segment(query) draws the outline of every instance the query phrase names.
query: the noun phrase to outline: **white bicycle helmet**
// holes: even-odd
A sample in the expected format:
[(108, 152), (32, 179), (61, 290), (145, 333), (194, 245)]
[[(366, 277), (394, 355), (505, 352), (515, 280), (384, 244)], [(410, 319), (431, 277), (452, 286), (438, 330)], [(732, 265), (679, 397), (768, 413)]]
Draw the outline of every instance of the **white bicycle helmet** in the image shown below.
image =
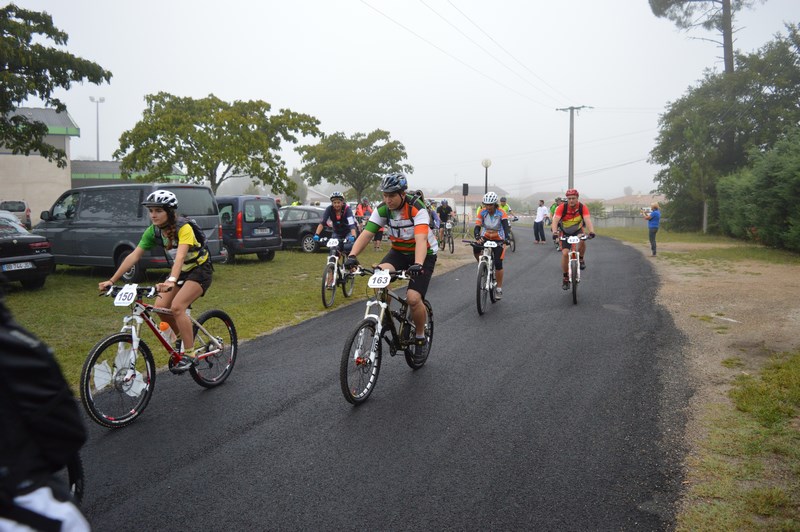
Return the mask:
[(149, 194), (144, 202), (141, 204), (146, 207), (157, 207), (177, 209), (178, 205), (178, 200), (175, 194), (168, 190), (159, 189)]
[(492, 192), (488, 192), (484, 195), (482, 203), (487, 205), (496, 204), (498, 201), (498, 197), (496, 193)]
[(334, 191), (330, 196), (330, 200), (333, 201), (333, 199), (338, 198), (344, 201), (344, 197), (341, 191)]

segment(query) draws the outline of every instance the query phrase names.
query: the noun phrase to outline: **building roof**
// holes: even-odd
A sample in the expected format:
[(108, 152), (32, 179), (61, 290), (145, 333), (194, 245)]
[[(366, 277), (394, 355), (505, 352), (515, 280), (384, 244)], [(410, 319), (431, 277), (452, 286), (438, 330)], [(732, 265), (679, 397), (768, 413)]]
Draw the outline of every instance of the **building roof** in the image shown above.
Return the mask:
[(55, 109), (20, 107), (9, 113), (9, 116), (23, 116), (30, 121), (40, 122), (45, 124), (48, 128), (49, 135), (80, 136), (80, 130), (77, 125), (67, 111), (59, 113)]

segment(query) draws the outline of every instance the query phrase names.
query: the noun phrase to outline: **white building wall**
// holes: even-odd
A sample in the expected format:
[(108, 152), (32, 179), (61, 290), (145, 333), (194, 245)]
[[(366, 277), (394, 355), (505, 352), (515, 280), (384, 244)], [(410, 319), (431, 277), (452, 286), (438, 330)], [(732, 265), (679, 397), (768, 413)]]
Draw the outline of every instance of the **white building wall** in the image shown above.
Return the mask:
[(28, 156), (20, 155), (12, 155), (9, 150), (0, 149), (0, 199), (15, 200), (26, 200), (31, 208), (31, 223), (35, 226), (40, 220), (41, 211), (48, 210), (54, 202), (62, 193), (71, 188), (71, 176), (69, 143), (66, 136), (46, 136), (45, 142), (66, 151), (67, 167), (59, 168), (55, 162), (49, 162), (37, 153), (32, 153)]

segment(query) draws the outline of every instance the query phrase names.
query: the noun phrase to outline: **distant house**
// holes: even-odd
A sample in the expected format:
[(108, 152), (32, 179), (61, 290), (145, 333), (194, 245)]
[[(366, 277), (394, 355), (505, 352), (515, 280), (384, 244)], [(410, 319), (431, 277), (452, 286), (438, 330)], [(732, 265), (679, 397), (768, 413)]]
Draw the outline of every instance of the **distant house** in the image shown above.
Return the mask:
[(609, 214), (616, 212), (637, 212), (643, 208), (649, 208), (651, 204), (655, 202), (660, 204), (666, 202), (666, 197), (662, 194), (646, 194), (638, 193), (605, 200), (603, 202), (606, 212)]
[(43, 141), (66, 152), (67, 166), (62, 168), (42, 157), (37, 153), (29, 156), (12, 154), (11, 150), (4, 146), (0, 146), (0, 199), (25, 199), (30, 206), (32, 213), (31, 218), (34, 225), (39, 222), (39, 213), (50, 208), (53, 202), (65, 191), (71, 187), (70, 137), (80, 136), (80, 130), (68, 112), (57, 113), (54, 109), (20, 107), (10, 115), (23, 115), (29, 120), (44, 123), (49, 130)]
[[(478, 185), (468, 185), (469, 193), (466, 197), (467, 213), (469, 214), (471, 209), (474, 212), (483, 200), (485, 185), (482, 184)], [(462, 212), (464, 200), (462, 185), (456, 185), (432, 197), (445, 197), (454, 198), (454, 206), (460, 214)], [(498, 198), (503, 196), (507, 197), (511, 195), (506, 190), (494, 185), (489, 185), (488, 190), (497, 194)]]

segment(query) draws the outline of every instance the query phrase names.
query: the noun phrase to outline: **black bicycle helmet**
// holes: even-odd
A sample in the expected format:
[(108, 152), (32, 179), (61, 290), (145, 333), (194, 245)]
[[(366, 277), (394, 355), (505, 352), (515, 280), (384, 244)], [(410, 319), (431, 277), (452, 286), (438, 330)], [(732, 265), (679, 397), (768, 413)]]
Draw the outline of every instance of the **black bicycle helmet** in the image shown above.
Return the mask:
[(397, 172), (386, 174), (382, 179), (380, 187), (381, 191), (387, 193), (397, 192), (406, 190), (408, 185), (406, 176), (402, 173)]

